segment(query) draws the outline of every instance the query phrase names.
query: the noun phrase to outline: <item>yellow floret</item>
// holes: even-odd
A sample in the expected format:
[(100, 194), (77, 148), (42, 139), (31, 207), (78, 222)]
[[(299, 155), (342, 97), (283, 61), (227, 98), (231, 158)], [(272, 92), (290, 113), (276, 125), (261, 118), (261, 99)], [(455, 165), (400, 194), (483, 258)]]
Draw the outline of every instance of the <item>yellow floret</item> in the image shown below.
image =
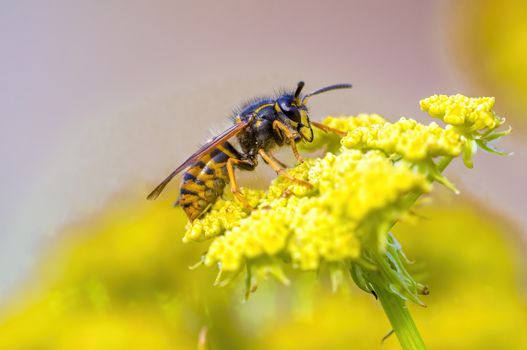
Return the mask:
[[(186, 227), (186, 231), (183, 242), (196, 241), (203, 241), (217, 236), (234, 227), (239, 220), (249, 215), (247, 211), (240, 202), (235, 201), (219, 199), (213, 205), (209, 213), (191, 223), (189, 222)], [(263, 195), (262, 191), (249, 190), (244, 189), (243, 193), (250, 203), (255, 205)]]
[(495, 98), (491, 97), (471, 98), (458, 94), (449, 96), (445, 95), (434, 95), (420, 101), (421, 109), (429, 113), (432, 117), (441, 119), (446, 123), (458, 127), (466, 133), (487, 130), (492, 130), (500, 126), (505, 121), (496, 115), (493, 109), (495, 102)]
[(443, 129), (435, 123), (432, 123), (427, 126), (419, 123), (412, 119), (401, 118), (400, 120), (394, 123), (375, 124), (368, 127), (359, 127), (348, 132), (348, 135), (341, 140), (342, 145), (346, 147), (366, 150), (373, 149), (380, 150), (388, 154), (397, 154), (410, 161), (419, 161), (440, 156), (446, 156), (457, 157), (461, 152), (463, 147), (464, 141), (461, 135), (451, 128)]

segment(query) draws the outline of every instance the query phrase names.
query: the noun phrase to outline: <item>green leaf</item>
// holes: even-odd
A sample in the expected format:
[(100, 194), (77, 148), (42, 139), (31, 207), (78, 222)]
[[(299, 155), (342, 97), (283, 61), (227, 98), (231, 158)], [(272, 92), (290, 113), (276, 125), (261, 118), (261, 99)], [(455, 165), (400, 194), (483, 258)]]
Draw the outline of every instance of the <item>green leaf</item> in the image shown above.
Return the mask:
[(487, 152), (503, 156), (508, 156), (513, 154), (512, 152), (510, 153), (505, 152), (501, 151), (498, 150), (489, 145), (488, 144), (486, 141), (480, 140), (476, 140), (476, 142), (479, 147)]
[(499, 132), (492, 132), (484, 135), (478, 140), (482, 140), (486, 142), (492, 141), (502, 137), (510, 134), (512, 130), (511, 126), (509, 126), (509, 127), (507, 130)]

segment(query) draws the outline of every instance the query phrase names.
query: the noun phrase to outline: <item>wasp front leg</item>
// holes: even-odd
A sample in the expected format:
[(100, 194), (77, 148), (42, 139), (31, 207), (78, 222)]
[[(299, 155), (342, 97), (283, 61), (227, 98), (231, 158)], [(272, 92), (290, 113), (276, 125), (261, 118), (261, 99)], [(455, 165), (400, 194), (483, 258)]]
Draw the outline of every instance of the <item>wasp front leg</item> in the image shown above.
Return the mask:
[(298, 133), (297, 135), (293, 134), (289, 128), (283, 123), (277, 120), (276, 119), (273, 123), (273, 129), (283, 133), (288, 140), (295, 158), (301, 163), (305, 162), (303, 158), (300, 154), (296, 146), (296, 140), (298, 137)]
[(256, 163), (248, 160), (244, 160), (235, 158), (229, 158), (226, 165), (230, 183), (230, 188), (232, 193), (238, 201), (242, 203), (246, 208), (250, 210), (254, 209), (243, 195), (240, 190), (237, 183), (234, 170), (234, 166), (236, 166), (246, 170), (252, 170), (256, 167)]
[(291, 181), (292, 181), (298, 184), (311, 188), (313, 187), (313, 185), (307, 181), (300, 179), (298, 179), (290, 175), (281, 168), (264, 149), (259, 149), (258, 154), (263, 158), (265, 162), (271, 166), (276, 173), (283, 176)]
[(333, 128), (321, 123), (313, 121), (311, 121), (310, 124), (325, 132), (331, 132), (343, 137), (347, 135), (347, 132), (342, 131), (335, 128)]

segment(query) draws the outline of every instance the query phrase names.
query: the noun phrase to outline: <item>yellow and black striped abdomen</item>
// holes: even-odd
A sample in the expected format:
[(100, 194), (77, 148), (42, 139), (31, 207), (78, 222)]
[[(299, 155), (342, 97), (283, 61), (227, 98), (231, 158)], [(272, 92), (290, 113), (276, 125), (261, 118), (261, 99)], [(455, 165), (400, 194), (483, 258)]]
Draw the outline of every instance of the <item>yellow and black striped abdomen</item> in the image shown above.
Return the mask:
[(213, 150), (208, 154), (203, 156), (186, 171), (183, 175), (183, 181), (181, 185), (179, 197), (176, 204), (182, 207), (186, 213), (190, 221), (192, 221), (208, 210), (213, 203), (223, 194), (224, 188), (229, 179), (227, 169), (227, 162), (229, 158), (241, 158), (239, 153), (230, 143), (226, 142)]

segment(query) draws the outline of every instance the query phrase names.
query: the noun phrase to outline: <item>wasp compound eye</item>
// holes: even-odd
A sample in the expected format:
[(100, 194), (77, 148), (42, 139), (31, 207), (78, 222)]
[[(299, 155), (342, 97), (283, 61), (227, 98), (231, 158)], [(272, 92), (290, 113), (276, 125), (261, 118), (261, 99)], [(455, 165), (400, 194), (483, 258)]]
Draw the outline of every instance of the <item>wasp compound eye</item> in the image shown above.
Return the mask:
[(289, 99), (285, 98), (279, 98), (278, 100), (278, 104), (281, 110), (285, 113), (291, 112), (292, 108), (291, 102)]
[(296, 106), (293, 106), (291, 101), (288, 97), (284, 97), (279, 99), (278, 100), (278, 104), (282, 112), (291, 120), (297, 123), (301, 122), (301, 118), (299, 110)]

